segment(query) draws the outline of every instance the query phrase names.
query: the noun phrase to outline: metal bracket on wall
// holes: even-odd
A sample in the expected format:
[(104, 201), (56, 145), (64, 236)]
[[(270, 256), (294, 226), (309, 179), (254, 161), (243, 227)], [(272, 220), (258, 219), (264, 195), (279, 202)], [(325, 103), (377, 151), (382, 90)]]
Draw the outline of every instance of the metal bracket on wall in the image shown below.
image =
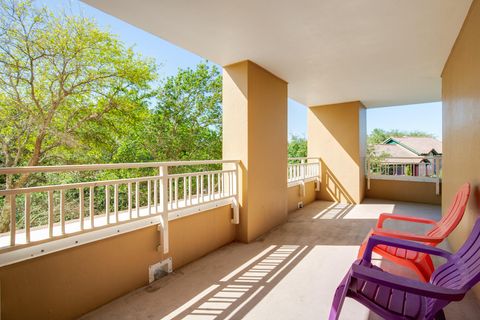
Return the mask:
[(320, 179), (317, 177), (314, 182), (315, 187), (315, 191), (320, 191)]
[(231, 205), (233, 212), (233, 216), (232, 221), (231, 219), (232, 224), (239, 224), (239, 205), (238, 200), (236, 197), (232, 199), (232, 201)]
[(159, 233), (159, 244), (157, 247), (157, 251), (161, 252), (163, 248), (163, 253), (168, 253), (169, 249), (168, 236), (168, 221), (164, 221), (162, 216), (162, 222), (157, 225), (157, 229)]
[(299, 184), (299, 196), (302, 198), (304, 198), (306, 194), (305, 186), (305, 182), (303, 181), (302, 180)]

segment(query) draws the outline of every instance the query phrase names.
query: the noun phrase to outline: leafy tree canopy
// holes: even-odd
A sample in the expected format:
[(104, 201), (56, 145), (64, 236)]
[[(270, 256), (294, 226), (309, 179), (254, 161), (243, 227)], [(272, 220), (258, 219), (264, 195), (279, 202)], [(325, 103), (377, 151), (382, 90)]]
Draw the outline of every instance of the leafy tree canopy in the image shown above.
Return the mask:
[[(154, 60), (143, 57), (126, 46), (114, 35), (102, 29), (92, 19), (51, 12), (46, 7), (39, 8), (27, 0), (0, 0), (0, 165), (9, 167), (66, 164), (208, 159), (221, 158), (221, 77), (219, 69), (204, 62), (194, 68), (180, 69), (177, 75), (169, 77), (162, 82), (157, 82), (157, 66)], [(0, 188), (13, 188), (39, 184), (62, 183), (132, 176), (139, 173), (120, 171), (113, 172), (83, 172), (79, 174), (59, 174), (54, 177), (43, 174), (0, 177)], [(0, 232), (8, 230), (10, 205), (8, 199), (0, 198)], [(44, 212), (32, 202), (32, 212)], [(38, 216), (33, 216), (31, 221), (37, 221)]]
[[(0, 143), (3, 166), (27, 165), (31, 166), (86, 161), (98, 156), (97, 151), (90, 151), (93, 146), (110, 141), (110, 131), (123, 127), (126, 123), (117, 121), (119, 116), (130, 114), (134, 117), (145, 109), (144, 98), (149, 91), (151, 82), (156, 77), (154, 61), (141, 57), (125, 46), (113, 35), (100, 29), (91, 19), (76, 16), (56, 15), (45, 8), (35, 8), (30, 1), (1, 0), (0, 5), (0, 111)], [(15, 186), (24, 186), (29, 176), (23, 176), (15, 182)], [(7, 181), (7, 187), (12, 187), (12, 181)]]
[(289, 142), (288, 147), (288, 157), (291, 158), (298, 158), (307, 157), (307, 140), (304, 138), (296, 135), (292, 135)]
[(391, 137), (430, 137), (435, 138), (435, 135), (431, 134), (421, 131), (404, 131), (395, 129), (391, 130), (386, 130), (375, 128), (371, 134), (367, 136), (367, 143), (370, 145), (379, 144)]

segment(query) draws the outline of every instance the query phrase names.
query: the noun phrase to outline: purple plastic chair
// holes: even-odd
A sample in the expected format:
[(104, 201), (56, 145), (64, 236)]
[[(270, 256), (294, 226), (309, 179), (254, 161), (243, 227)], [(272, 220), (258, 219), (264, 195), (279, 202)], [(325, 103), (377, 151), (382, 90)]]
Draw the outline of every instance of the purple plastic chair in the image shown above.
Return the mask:
[[(457, 253), (452, 254), (444, 250), (419, 243), (410, 241), (379, 236), (370, 237), (362, 259), (355, 262), (337, 289), (335, 294), (330, 313), (329, 320), (338, 319), (345, 298), (350, 297), (361, 303), (377, 314), (386, 319), (428, 319), (445, 320), (443, 308), (452, 301), (458, 301), (462, 299), (468, 290), (480, 281), (480, 218), (478, 218), (468, 239)], [(428, 283), (410, 279), (385, 272), (380, 268), (371, 264), (372, 251), (374, 247), (382, 244), (443, 257), (448, 261), (436, 269), (433, 273)]]

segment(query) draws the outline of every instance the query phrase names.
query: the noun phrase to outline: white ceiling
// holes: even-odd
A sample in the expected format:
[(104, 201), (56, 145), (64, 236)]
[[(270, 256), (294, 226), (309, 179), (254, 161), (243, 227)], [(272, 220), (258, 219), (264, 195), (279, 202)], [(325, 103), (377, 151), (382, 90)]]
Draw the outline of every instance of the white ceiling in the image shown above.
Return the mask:
[(301, 103), (310, 106), (357, 100), (361, 100), (367, 107), (376, 107), (436, 101), (441, 100), (441, 72), (467, 13), (472, 0), (253, 0), (234, 1), (228, 0), (206, 0), (202, 1), (186, 0), (82, 0), (89, 4), (218, 64), (225, 65), (248, 59), (264, 67), (289, 83), (289, 96)]

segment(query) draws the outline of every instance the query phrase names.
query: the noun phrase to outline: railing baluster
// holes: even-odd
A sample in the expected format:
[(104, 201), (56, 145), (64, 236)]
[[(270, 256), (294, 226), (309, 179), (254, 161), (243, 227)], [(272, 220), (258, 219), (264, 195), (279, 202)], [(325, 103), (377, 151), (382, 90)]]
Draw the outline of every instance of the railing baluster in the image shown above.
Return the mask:
[(131, 221), (132, 217), (132, 184), (130, 181), (127, 186), (127, 194), (128, 200), (127, 198), (128, 206), (128, 210), (129, 218)]
[(158, 182), (160, 182), (156, 179), (152, 181), (154, 185), (154, 193), (154, 207), (155, 213), (157, 213), (159, 212), (158, 207)]
[(115, 222), (117, 223), (119, 222), (119, 218), (118, 201), (119, 192), (118, 189), (119, 188), (118, 184), (115, 184), (114, 187), (114, 206)]
[(60, 190), (60, 216), (61, 230), (61, 234), (64, 235), (65, 233), (65, 190), (61, 189), (63, 190)]
[(176, 177), (174, 182), (175, 186), (175, 190), (173, 191), (175, 191), (174, 195), (175, 203), (175, 208), (179, 209), (178, 208), (178, 185), (179, 181), (178, 177)]
[(215, 199), (216, 187), (217, 184), (216, 179), (216, 174), (212, 173), (211, 176), (211, 200), (213, 200)]
[(10, 195), (10, 246), (15, 246), (16, 240), (16, 197), (13, 193), (13, 195)]
[(215, 175), (213, 172), (211, 175), (211, 185), (210, 196), (210, 200), (213, 200), (214, 199), (215, 191), (215, 184), (216, 186), (215, 179)]
[(188, 197), (189, 205), (192, 205), (192, 176), (189, 176), (188, 179)]
[(85, 216), (84, 207), (84, 195), (83, 188), (79, 188), (79, 214), (80, 226), (80, 230), (84, 231), (84, 214)]
[(211, 187), (209, 200), (210, 200), (214, 199), (215, 189), (215, 174), (211, 174)]
[(106, 222), (107, 226), (110, 222), (110, 192), (109, 185), (106, 185), (105, 188), (105, 206)]
[(168, 202), (170, 206), (170, 209), (173, 209), (174, 202), (173, 195), (173, 178), (168, 178), (169, 188), (168, 186), (169, 196)]
[(151, 215), (151, 180), (147, 180), (147, 201), (148, 215)]
[(54, 215), (54, 205), (53, 192), (51, 189), (48, 193), (48, 224), (49, 238), (52, 238), (53, 236)]
[(31, 211), (31, 195), (30, 193), (26, 193), (25, 196), (25, 211), (24, 215), (25, 219), (25, 227), (26, 243), (30, 243), (30, 231)]
[(211, 174), (208, 174), (207, 177), (207, 193), (208, 201), (212, 200), (211, 199)]
[(187, 179), (184, 175), (183, 180), (183, 195), (184, 207), (188, 206), (187, 205)]
[(136, 212), (136, 216), (137, 218), (140, 217), (140, 184), (137, 180), (135, 187), (135, 198)]
[(95, 213), (94, 202), (94, 186), (90, 186), (89, 199), (89, 205), (90, 223), (91, 229), (95, 228), (94, 227), (94, 217)]
[(201, 203), (200, 202), (200, 175), (196, 175), (196, 192), (197, 204)]
[(202, 173), (200, 176), (200, 203), (203, 203), (204, 201), (204, 176)]
[(216, 186), (215, 179), (215, 175), (213, 172), (211, 175), (211, 186), (210, 195), (209, 199), (211, 200), (214, 199), (215, 191), (215, 184)]
[(220, 187), (221, 185), (220, 192), (220, 198), (223, 198), (224, 196), (224, 178), (225, 174), (223, 171), (221, 174)]

